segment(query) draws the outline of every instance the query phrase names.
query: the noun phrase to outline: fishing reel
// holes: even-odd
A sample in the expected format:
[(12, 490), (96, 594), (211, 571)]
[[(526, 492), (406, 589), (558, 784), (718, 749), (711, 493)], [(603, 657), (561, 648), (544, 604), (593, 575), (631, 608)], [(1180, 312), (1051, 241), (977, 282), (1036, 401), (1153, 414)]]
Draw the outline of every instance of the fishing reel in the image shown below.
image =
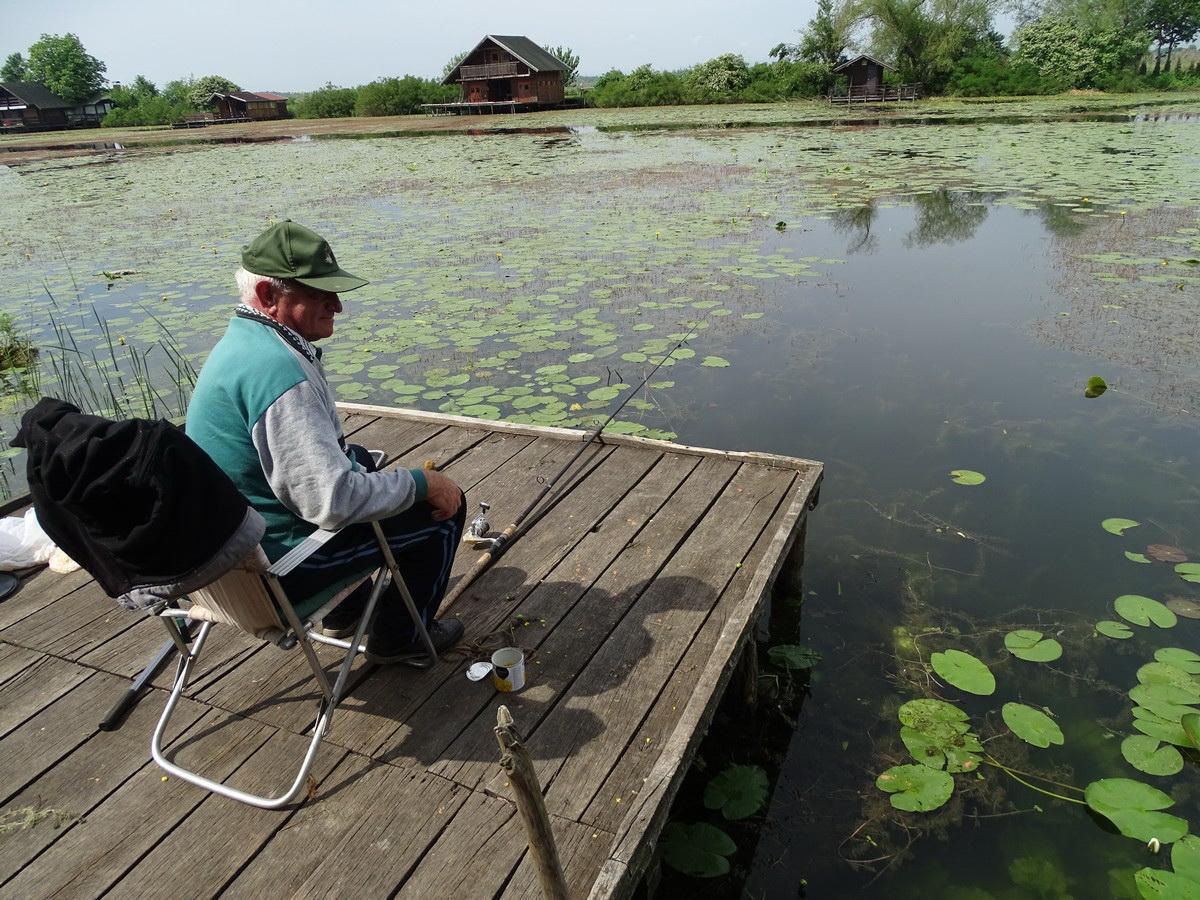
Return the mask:
[[(474, 546), (490, 545), (494, 542), (494, 538), (487, 537), (487, 533), (490, 529), (490, 523), (487, 515), (490, 509), (490, 504), (480, 501), (480, 513), (470, 522), (463, 535), (462, 541)], [(483, 550), (488, 548), (483, 546)]]

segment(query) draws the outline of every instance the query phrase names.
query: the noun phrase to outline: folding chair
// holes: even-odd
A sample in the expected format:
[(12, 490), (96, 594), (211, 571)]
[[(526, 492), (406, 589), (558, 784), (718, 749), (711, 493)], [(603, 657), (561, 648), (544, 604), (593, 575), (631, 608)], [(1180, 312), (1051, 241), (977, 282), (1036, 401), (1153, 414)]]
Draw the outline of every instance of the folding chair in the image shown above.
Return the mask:
[[(205, 587), (179, 599), (189, 601), (186, 608), (166, 608), (159, 612), (181, 655), (174, 683), (151, 741), (151, 754), (156, 763), (171, 775), (237, 801), (268, 809), (283, 808), (302, 795), (317, 751), (345, 689), (355, 656), (365, 651), (362, 641), (379, 599), (390, 580), (396, 584), (427, 653), (426, 667), (437, 663), (437, 653), (378, 522), (372, 524), (385, 564), (375, 572), (374, 583), (364, 612), (351, 641), (325, 637), (314, 626), (371, 575), (369, 571), (351, 575), (317, 595), (292, 603), (279, 582), (337, 533), (319, 530), (272, 566), (259, 546), (247, 559)], [(286, 792), (273, 798), (242, 791), (184, 768), (168, 759), (161, 744), (170, 718), (187, 685), (192, 670), (214, 624), (227, 624), (287, 650), (299, 645), (307, 659), (322, 696), (311, 741), (294, 780)], [(347, 651), (332, 686), (313, 648), (314, 641)], [(175, 621), (183, 618), (202, 623), (189, 645)]]

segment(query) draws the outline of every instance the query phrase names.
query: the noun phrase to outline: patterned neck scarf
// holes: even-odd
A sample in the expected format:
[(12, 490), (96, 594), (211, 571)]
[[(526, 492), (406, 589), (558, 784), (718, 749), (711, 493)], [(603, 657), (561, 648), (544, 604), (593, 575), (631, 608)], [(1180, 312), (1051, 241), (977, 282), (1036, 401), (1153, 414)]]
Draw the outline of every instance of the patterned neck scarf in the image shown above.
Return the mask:
[(259, 322), (274, 330), (283, 337), (286, 342), (300, 353), (311, 363), (315, 365), (321, 358), (322, 350), (309, 342), (291, 328), (276, 321), (260, 311), (245, 304), (239, 304), (234, 312), (237, 317)]

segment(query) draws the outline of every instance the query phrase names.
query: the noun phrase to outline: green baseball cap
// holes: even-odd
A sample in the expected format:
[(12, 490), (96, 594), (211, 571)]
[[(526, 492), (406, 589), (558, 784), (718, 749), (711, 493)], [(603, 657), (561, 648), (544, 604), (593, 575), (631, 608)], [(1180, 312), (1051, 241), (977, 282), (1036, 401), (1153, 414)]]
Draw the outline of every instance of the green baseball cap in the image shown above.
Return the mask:
[(255, 274), (282, 279), (293, 279), (301, 283), (319, 289), (339, 293), (353, 290), (368, 284), (367, 280), (351, 274), (339, 266), (327, 241), (311, 230), (290, 220), (284, 220), (268, 228), (243, 249), (242, 268)]

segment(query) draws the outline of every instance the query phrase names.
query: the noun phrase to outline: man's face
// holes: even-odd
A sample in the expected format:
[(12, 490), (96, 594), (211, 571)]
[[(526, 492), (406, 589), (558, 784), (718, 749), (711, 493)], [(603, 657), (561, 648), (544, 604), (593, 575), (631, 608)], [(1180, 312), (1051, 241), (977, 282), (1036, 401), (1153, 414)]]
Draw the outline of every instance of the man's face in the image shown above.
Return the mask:
[(334, 317), (342, 311), (343, 307), (337, 294), (304, 285), (295, 281), (289, 281), (284, 291), (273, 291), (269, 302), (263, 309), (275, 320), (291, 328), (307, 340), (312, 341), (328, 338), (334, 332)]

